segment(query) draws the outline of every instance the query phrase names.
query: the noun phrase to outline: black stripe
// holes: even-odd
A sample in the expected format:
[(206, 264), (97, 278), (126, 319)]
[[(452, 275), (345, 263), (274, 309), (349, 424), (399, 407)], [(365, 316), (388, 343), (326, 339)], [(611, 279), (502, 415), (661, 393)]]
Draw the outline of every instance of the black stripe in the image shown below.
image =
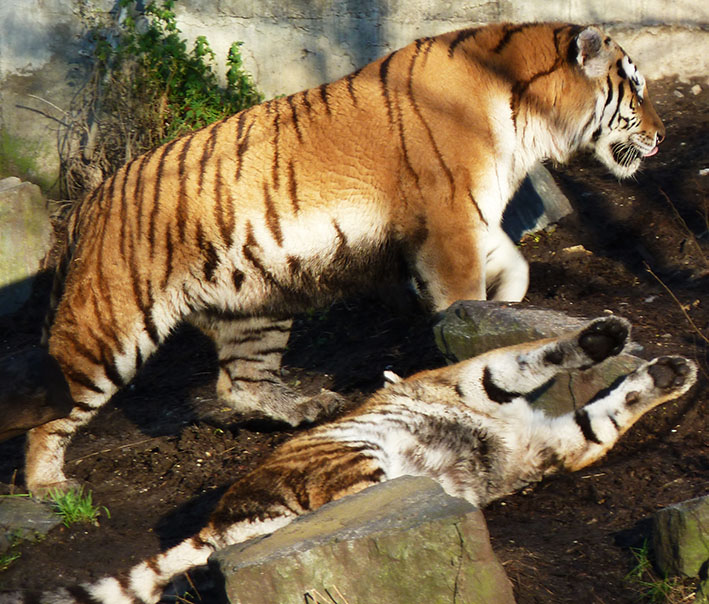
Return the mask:
[(274, 187), (274, 189), (278, 189), (280, 182), (279, 164), (280, 152), (280, 110), (279, 106), (274, 104), (274, 114), (275, 112), (273, 127), (274, 132), (273, 147), (274, 151), (271, 169), (271, 176)]
[(298, 198), (297, 187), (297, 181), (295, 175), (295, 170), (294, 165), (291, 160), (288, 165), (288, 187), (291, 204), (293, 208), (294, 213), (298, 214), (300, 210), (300, 202)]
[(460, 31), (450, 45), (448, 51), (448, 56), (452, 58), (454, 54), (456, 49), (459, 45), (465, 41), (470, 38), (475, 38), (479, 30), (480, 29), (466, 29)]
[(320, 86), (319, 89), (320, 96), (324, 104), (327, 115), (331, 115), (331, 112), (328, 95), (328, 84), (326, 83)]
[(543, 360), (545, 364), (550, 365), (555, 365), (557, 366), (562, 364), (564, 360), (564, 354), (563, 350), (559, 347), (555, 347), (546, 351), (543, 356)]
[(234, 217), (231, 204), (225, 204), (223, 200), (223, 195), (224, 185), (222, 175), (222, 160), (221, 156), (217, 161), (214, 183), (214, 194), (216, 219), (222, 240), (228, 250), (233, 243)]
[(242, 168), (243, 168), (244, 156), (248, 150), (250, 139), (250, 133), (254, 122), (251, 121), (242, 136), (242, 132), (244, 124), (244, 119), (247, 113), (245, 112), (240, 114), (237, 134), (238, 145), (237, 143), (237, 154), (236, 152), (238, 163), (235, 177), (237, 181), (240, 177)]
[(624, 83), (620, 81), (618, 88), (618, 97), (616, 100), (616, 104), (615, 109), (609, 121), (608, 122), (608, 126), (612, 128), (612, 125), (619, 112), (621, 104), (624, 94)]
[(233, 381), (239, 381), (247, 383), (252, 383), (257, 384), (262, 383), (279, 384), (280, 382), (277, 378), (273, 377), (269, 378), (265, 377), (253, 377), (241, 376), (229, 375)]
[(237, 293), (241, 288), (243, 284), (245, 277), (244, 273), (238, 269), (235, 269), (232, 274), (232, 282)]
[(200, 167), (198, 179), (198, 196), (201, 192), (203, 187), (203, 182), (207, 164), (214, 152), (216, 146), (218, 133), (221, 128), (224, 125), (225, 119), (212, 125), (209, 137), (205, 143), (200, 161)]
[(615, 418), (612, 414), (608, 414), (608, 417), (611, 422), (614, 426), (616, 430), (620, 432), (620, 426)]
[(264, 191), (265, 214), (267, 227), (280, 248), (283, 244), (283, 235), (280, 223), (280, 219), (267, 185), (264, 181), (263, 187)]
[(178, 193), (176, 207), (176, 219), (180, 241), (184, 244), (186, 235), (186, 228), (188, 219), (186, 207), (187, 202), (186, 187), (187, 174), (186, 165), (186, 160), (192, 143), (194, 139), (194, 135), (189, 135), (182, 139), (183, 145), (178, 157)]
[(165, 248), (166, 252), (165, 273), (162, 283), (163, 289), (167, 287), (169, 279), (172, 274), (174, 266), (174, 245), (172, 235), (172, 229), (168, 228), (166, 231), (166, 237)]
[(75, 600), (79, 604), (102, 604), (101, 600), (98, 600), (91, 595), (84, 587), (79, 585), (74, 585), (76, 586), (67, 587), (66, 590)]
[(140, 158), (139, 163), (138, 172), (134, 189), (134, 197), (133, 202), (136, 206), (137, 221), (136, 224), (137, 231), (136, 235), (140, 236), (142, 228), (143, 207), (146, 202), (145, 197), (145, 168), (149, 161), (151, 155), (145, 154)]
[(394, 123), (393, 111), (388, 88), (388, 75), (389, 65), (395, 53), (391, 53), (381, 62), (379, 73), (380, 82), (382, 87), (382, 93), (386, 102), (388, 119), (390, 123)]
[(135, 364), (136, 372), (143, 365), (144, 361), (142, 354), (142, 353), (138, 344), (136, 344), (135, 349)]
[(593, 430), (590, 418), (586, 409), (582, 408), (574, 413), (574, 418), (582, 433), (586, 440), (593, 442), (597, 444), (601, 444), (601, 442)]
[(361, 68), (346, 77), (347, 89), (355, 107), (359, 106), (358, 105), (358, 101), (355, 92), (354, 83), (354, 79), (358, 77), (361, 71)]
[(504, 34), (496, 46), (492, 51), (493, 53), (497, 54), (501, 53), (504, 49), (510, 42), (513, 36), (518, 33), (528, 28), (530, 26), (525, 24), (526, 25), (519, 25), (511, 27), (507, 26), (504, 30)]
[(151, 256), (153, 255), (155, 247), (155, 235), (157, 227), (157, 218), (160, 208), (160, 202), (161, 184), (166, 158), (170, 151), (179, 139), (177, 139), (162, 147), (158, 163), (153, 194), (152, 205), (150, 215), (148, 238), (150, 248)]
[(203, 272), (205, 279), (210, 282), (213, 281), (215, 272), (219, 264), (219, 257), (216, 249), (212, 243), (205, 236), (201, 222), (197, 223), (196, 231), (197, 243), (204, 257)]
[(606, 98), (604, 105), (603, 111), (605, 111), (606, 107), (608, 107), (613, 97), (613, 85), (610, 75), (607, 75), (607, 81), (606, 79), (608, 90)]
[(104, 372), (106, 376), (117, 388), (121, 388), (125, 386), (125, 382), (123, 378), (119, 372), (117, 367), (115, 363), (115, 359), (112, 358), (111, 360), (108, 359), (104, 360), (103, 364)]
[[(86, 389), (98, 394), (106, 394), (103, 390), (93, 382), (93, 380), (84, 373), (76, 369), (66, 367), (68, 368), (61, 368), (66, 378), (82, 386)], [(94, 408), (89, 406), (84, 403), (89, 409), (93, 410)], [(75, 402), (75, 406), (79, 406), (79, 403)]]
[(124, 177), (121, 185), (120, 194), (120, 238), (120, 250), (121, 256), (124, 260), (126, 256), (125, 248), (127, 236), (126, 231), (128, 219), (127, 183), (130, 172), (135, 165), (136, 162), (131, 162), (124, 168), (123, 173)]
[(521, 393), (517, 392), (508, 391), (501, 388), (494, 383), (490, 369), (487, 365), (483, 372), (483, 377), (482, 384), (485, 391), (490, 400), (501, 404), (509, 402), (518, 397), (523, 396)]
[(309, 90), (307, 90), (302, 92), (298, 95), (301, 97), (307, 113), (310, 114), (311, 110), (312, 110), (312, 106), (308, 97)]
[(285, 98), (291, 110), (293, 126), (298, 140), (301, 144), (303, 141), (303, 135), (300, 127), (299, 120), (297, 113), (297, 109), (294, 102), (294, 97), (295, 96), (291, 95)]
[(471, 191), (469, 189), (468, 194), (469, 198), (472, 203), (476, 209), (480, 219), (482, 223), (488, 226), (488, 223), (484, 216), (480, 207), (473, 195)]

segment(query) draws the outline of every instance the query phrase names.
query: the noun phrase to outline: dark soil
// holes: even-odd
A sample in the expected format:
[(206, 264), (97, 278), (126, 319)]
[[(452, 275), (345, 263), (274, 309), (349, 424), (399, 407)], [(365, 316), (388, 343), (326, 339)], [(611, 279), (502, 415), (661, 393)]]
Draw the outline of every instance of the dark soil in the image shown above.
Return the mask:
[[(579, 473), (560, 476), (492, 505), (485, 511), (494, 547), (512, 580), (518, 603), (621, 603), (643, 601), (642, 588), (624, 578), (635, 564), (631, 548), (641, 546), (648, 535), (648, 519), (655, 510), (709, 492), (708, 348), (709, 326), (709, 176), (700, 171), (709, 169), (709, 92), (706, 85), (695, 95), (690, 84), (669, 80), (654, 83), (654, 98), (669, 132), (658, 156), (649, 159), (636, 180), (620, 183), (592, 158), (582, 156), (554, 174), (571, 200), (576, 212), (545, 233), (524, 238), (522, 250), (531, 263), (531, 286), (525, 303), (587, 317), (614, 313), (630, 318), (645, 358), (676, 352), (697, 360), (701, 368), (700, 384), (685, 397), (653, 411), (636, 425), (603, 461)], [(128, 388), (116, 395), (90, 426), (75, 438), (67, 453), (67, 473), (89, 484), (96, 502), (111, 511), (100, 518), (100, 525), (56, 529), (43, 542), (19, 546), (21, 557), (0, 575), (0, 588), (49, 588), (92, 579), (123, 569), (197, 530), (225, 488), (294, 432), (233, 417), (214, 399), (215, 355), (208, 342), (187, 328), (175, 335)], [(356, 402), (380, 385), (382, 370), (390, 367), (402, 375), (444, 363), (431, 342), (430, 317), (411, 309), (391, 308), (375, 298), (346, 301), (315, 315), (298, 318), (287, 359), (286, 379), (304, 390), (330, 387)], [(36, 342), (41, 319), (26, 313), (0, 325), (0, 356)], [(21, 491), (23, 439), (19, 436), (0, 445), (0, 483)], [(198, 584), (202, 602), (214, 601), (207, 587)]]

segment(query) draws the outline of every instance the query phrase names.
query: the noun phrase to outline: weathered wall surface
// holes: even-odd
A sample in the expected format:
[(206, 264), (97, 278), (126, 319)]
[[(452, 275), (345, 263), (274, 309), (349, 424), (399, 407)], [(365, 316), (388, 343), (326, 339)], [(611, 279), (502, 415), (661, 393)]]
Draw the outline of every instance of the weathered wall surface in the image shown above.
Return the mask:
[[(559, 20), (607, 25), (651, 79), (676, 74), (684, 78), (709, 76), (709, 4), (704, 0), (570, 0), (558, 3), (547, 0), (489, 0), (285, 0), (181, 0), (177, 7), (179, 27), (189, 39), (205, 34), (222, 62), (232, 41), (243, 40), (246, 65), (267, 97), (294, 92), (341, 76), (418, 37), (475, 24), (497, 21)], [(57, 176), (57, 128), (85, 75), (81, 57), (81, 26), (78, 16), (80, 10), (109, 10), (114, 4), (109, 0), (20, 0), (0, 3), (0, 176), (20, 175), (49, 188)]]

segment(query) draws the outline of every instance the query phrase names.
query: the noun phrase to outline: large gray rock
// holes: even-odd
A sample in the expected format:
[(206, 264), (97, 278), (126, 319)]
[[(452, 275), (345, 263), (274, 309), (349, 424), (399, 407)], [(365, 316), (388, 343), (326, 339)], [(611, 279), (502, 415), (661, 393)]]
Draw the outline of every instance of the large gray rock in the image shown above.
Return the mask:
[(653, 517), (653, 544), (658, 566), (664, 573), (671, 575), (699, 576), (701, 567), (709, 564), (709, 495), (667, 507), (655, 513)]
[(50, 504), (41, 502), (27, 497), (15, 496), (2, 496), (0, 500), (0, 553), (4, 552), (17, 542), (24, 540), (31, 540), (39, 538), (61, 523), (61, 519), (53, 510)]
[[(450, 362), (457, 362), (483, 353), (492, 349), (555, 336), (580, 328), (587, 320), (573, 317), (557, 311), (530, 308), (517, 304), (486, 301), (458, 301), (441, 313), (434, 327), (435, 338), (439, 348)], [(632, 354), (621, 354), (585, 371), (561, 372), (556, 378), (533, 394), (530, 398), (536, 406), (553, 415), (558, 415), (576, 410), (585, 404), (601, 390), (611, 385), (614, 381), (638, 367), (643, 361)]]
[(446, 495), (438, 484), (426, 478), (403, 477), (371, 488), (323, 507), (267, 537), (231, 547), (212, 556), (209, 564), (223, 575), (228, 601), (232, 604), (300, 604), (317, 601), (381, 604), (445, 603), (462, 602), (469, 604), (505, 604), (514, 602), (510, 583), (491, 549), (486, 525), (481, 512), (466, 501)]
[(51, 245), (52, 237), (52, 230), (46, 201), (39, 187), (27, 182), (21, 182), (16, 176), (0, 180), (0, 315), (6, 314), (16, 311), (30, 296), (34, 279), (42, 261)]

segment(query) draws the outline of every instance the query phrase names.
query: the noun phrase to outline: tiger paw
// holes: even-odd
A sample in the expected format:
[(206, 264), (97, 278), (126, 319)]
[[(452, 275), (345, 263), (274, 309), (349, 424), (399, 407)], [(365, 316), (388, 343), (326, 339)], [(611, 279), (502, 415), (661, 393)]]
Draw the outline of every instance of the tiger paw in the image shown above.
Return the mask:
[(338, 394), (324, 389), (319, 393), (313, 396), (304, 396), (283, 383), (279, 381), (263, 381), (254, 383), (234, 381), (229, 390), (219, 392), (220, 399), (234, 410), (251, 418), (263, 418), (286, 423), (294, 427), (304, 423), (311, 423), (332, 416), (342, 409), (346, 400)]
[(609, 357), (618, 355), (624, 348), (630, 334), (630, 324), (624, 319), (614, 316), (594, 320), (580, 332), (578, 339), (578, 344), (581, 349), (594, 363), (598, 363)]
[(666, 356), (657, 358), (647, 363), (628, 376), (625, 386), (626, 392), (625, 401), (628, 408), (636, 409), (650, 408), (661, 403), (678, 397), (687, 392), (696, 381), (697, 373), (696, 365), (690, 360), (677, 356)]
[(682, 357), (676, 356), (667, 356), (658, 358), (652, 361), (646, 366), (646, 370), (653, 381), (654, 389), (662, 393), (682, 394), (690, 388), (696, 380), (696, 375), (697, 371), (694, 363)]

